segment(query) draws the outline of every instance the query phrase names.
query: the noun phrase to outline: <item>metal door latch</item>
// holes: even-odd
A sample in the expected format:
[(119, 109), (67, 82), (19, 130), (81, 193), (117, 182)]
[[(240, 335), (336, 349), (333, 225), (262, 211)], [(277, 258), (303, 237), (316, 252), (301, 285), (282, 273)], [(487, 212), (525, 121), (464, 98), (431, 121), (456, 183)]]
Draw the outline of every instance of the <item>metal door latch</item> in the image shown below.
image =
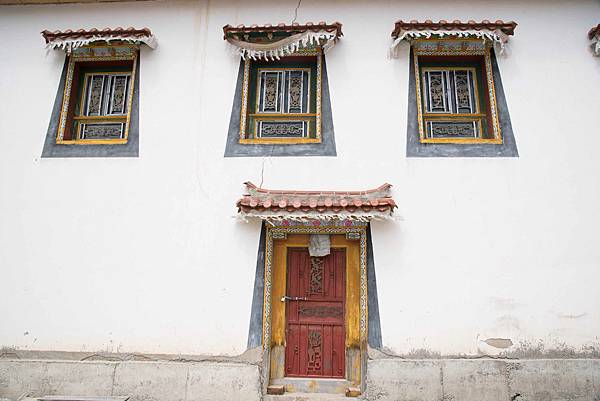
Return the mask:
[(305, 297), (291, 297), (286, 295), (281, 298), (281, 302), (285, 302), (286, 300), (295, 301), (305, 301), (308, 299)]

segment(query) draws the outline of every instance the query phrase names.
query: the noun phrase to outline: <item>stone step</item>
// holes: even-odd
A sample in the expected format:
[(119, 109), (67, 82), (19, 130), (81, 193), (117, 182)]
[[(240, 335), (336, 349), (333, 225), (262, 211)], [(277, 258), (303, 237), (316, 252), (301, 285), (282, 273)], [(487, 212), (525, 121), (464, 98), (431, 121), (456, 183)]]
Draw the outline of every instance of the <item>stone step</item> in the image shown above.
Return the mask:
[[(352, 382), (344, 379), (324, 378), (295, 378), (285, 377), (287, 378), (273, 379), (270, 382), (270, 386), (278, 387), (283, 386), (285, 389), (285, 393), (314, 393), (337, 394), (345, 394), (347, 389), (353, 386)], [(280, 394), (277, 392), (270, 392), (271, 395)]]
[(292, 393), (286, 393), (282, 395), (267, 395), (263, 396), (263, 401), (346, 401), (359, 400), (359, 398), (346, 397), (345, 395), (341, 394), (308, 393), (301, 393), (296, 392)]

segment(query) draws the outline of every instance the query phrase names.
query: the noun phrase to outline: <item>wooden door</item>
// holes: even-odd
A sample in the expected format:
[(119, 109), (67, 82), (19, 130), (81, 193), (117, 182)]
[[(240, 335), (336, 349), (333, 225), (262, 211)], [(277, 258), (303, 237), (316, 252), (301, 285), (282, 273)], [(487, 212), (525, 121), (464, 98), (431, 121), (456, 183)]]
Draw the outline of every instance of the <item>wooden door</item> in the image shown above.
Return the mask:
[(331, 254), (324, 257), (310, 257), (307, 248), (289, 248), (287, 256), (287, 282), (285, 375), (291, 377), (345, 378), (345, 292), (346, 254), (345, 249), (332, 249)]

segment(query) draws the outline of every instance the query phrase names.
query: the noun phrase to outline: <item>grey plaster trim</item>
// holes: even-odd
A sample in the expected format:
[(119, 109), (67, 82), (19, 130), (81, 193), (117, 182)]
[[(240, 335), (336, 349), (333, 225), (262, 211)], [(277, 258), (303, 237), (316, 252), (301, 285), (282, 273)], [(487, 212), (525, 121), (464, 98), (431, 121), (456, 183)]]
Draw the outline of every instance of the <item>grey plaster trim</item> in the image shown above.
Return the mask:
[(56, 133), (58, 128), (66, 78), (68, 60), (66, 59), (61, 76), (43, 149), (41, 157), (46, 158), (94, 157), (139, 157), (139, 90), (140, 84), (139, 71), (140, 59), (138, 55), (138, 61), (136, 65), (133, 99), (128, 138), (127, 144), (101, 145), (74, 145), (56, 144)]
[(376, 279), (374, 255), (372, 241), (371, 227), (369, 223), (367, 230), (367, 279), (368, 301), (368, 345), (373, 348), (379, 349), (383, 346), (379, 311), (377, 285)]
[(410, 53), (409, 76), (408, 115), (407, 130), (407, 144), (406, 153), (407, 157), (519, 157), (511, 122), (508, 107), (496, 58), (492, 50), (492, 67), (496, 93), (499, 118), (503, 140), (503, 144), (421, 144), (418, 127), (418, 116), (416, 100), (414, 61), (414, 56), (412, 50)]
[(240, 63), (237, 82), (227, 138), (225, 153), (224, 157), (250, 157), (273, 156), (336, 156), (336, 150), (328, 80), (325, 56), (323, 56), (322, 99), (322, 142), (314, 144), (284, 144), (278, 145), (244, 144), (239, 144), (240, 115), (241, 111), (243, 78), (244, 72), (244, 66), (243, 59)]
[(247, 346), (250, 349), (261, 345), (262, 337), (262, 322), (264, 302), (264, 279), (265, 257), (266, 231), (265, 223), (263, 221), (261, 228), (257, 257), (255, 277), (250, 319)]

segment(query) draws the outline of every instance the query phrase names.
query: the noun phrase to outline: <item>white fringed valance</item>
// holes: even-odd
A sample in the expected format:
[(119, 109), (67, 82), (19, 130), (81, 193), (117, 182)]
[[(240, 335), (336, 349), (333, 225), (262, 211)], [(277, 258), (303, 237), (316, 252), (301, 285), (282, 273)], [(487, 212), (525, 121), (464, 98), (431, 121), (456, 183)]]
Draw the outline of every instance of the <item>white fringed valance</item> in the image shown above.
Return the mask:
[(336, 33), (323, 30), (317, 31), (308, 31), (293, 35), (272, 43), (254, 43), (232, 38), (227, 38), (228, 43), (235, 47), (238, 54), (244, 59), (250, 58), (251, 59), (278, 60), (282, 57), (292, 54), (302, 48), (313, 46), (322, 45), (325, 52), (328, 50), (336, 43)]
[(433, 37), (442, 39), (446, 37), (453, 38), (479, 38), (485, 41), (491, 41), (500, 55), (504, 52), (505, 45), (508, 40), (508, 35), (507, 35), (499, 29), (494, 31), (486, 30), (408, 30), (402, 31), (398, 37), (396, 38), (391, 46), (391, 52), (392, 56), (397, 56), (397, 51), (398, 45), (404, 41), (410, 42), (415, 39), (423, 38), (428, 39)]
[(112, 41), (121, 41), (134, 44), (144, 44), (154, 50), (157, 46), (157, 41), (154, 35), (141, 36), (115, 35), (98, 34), (90, 37), (57, 38), (47, 43), (46, 47), (48, 50), (55, 49), (62, 49), (69, 53), (75, 49), (97, 42), (105, 42), (109, 43)]
[(292, 213), (270, 213), (250, 212), (234, 216), (235, 219), (245, 222), (251, 221), (255, 219), (262, 220), (269, 222), (294, 221), (297, 222), (311, 222), (316, 220), (332, 222), (339, 221), (350, 221), (366, 223), (373, 221), (399, 220), (399, 217), (390, 212), (383, 212), (371, 211), (373, 212), (357, 213), (316, 213), (312, 214)]
[(598, 34), (592, 38), (592, 42), (591, 47), (592, 51), (595, 56), (600, 57), (600, 35)]

